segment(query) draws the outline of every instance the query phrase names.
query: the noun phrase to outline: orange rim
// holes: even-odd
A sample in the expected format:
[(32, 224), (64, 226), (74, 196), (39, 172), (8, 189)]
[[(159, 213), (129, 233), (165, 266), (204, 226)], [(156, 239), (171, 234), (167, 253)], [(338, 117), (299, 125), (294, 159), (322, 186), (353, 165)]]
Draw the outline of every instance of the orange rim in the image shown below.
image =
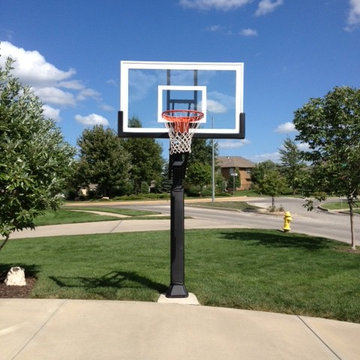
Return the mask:
[(182, 132), (180, 133), (188, 132), (190, 127), (190, 123), (197, 122), (202, 119), (204, 115), (202, 112), (195, 110), (167, 110), (162, 113), (162, 118), (168, 122), (173, 124), (174, 130), (176, 132)]

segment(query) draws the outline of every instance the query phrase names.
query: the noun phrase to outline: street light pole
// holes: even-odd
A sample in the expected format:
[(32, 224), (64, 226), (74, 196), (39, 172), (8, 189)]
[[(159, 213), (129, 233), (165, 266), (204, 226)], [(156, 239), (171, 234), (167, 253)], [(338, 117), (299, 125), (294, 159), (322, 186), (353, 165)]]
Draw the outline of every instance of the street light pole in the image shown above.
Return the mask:
[(236, 177), (239, 175), (234, 171), (235, 172), (231, 173), (231, 175), (233, 178), (233, 195), (235, 195), (236, 187)]
[[(216, 202), (215, 201), (215, 150), (214, 139), (212, 139), (212, 203)], [(214, 119), (212, 116), (212, 129), (214, 125)]]

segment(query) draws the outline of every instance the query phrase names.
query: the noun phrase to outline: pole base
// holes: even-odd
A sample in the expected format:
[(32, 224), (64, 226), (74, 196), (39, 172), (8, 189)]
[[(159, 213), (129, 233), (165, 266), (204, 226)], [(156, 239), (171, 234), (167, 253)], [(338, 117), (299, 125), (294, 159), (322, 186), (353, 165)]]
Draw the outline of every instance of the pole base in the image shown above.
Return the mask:
[(187, 290), (183, 284), (171, 284), (167, 290), (166, 293), (166, 297), (169, 298), (186, 298), (190, 295), (189, 294)]

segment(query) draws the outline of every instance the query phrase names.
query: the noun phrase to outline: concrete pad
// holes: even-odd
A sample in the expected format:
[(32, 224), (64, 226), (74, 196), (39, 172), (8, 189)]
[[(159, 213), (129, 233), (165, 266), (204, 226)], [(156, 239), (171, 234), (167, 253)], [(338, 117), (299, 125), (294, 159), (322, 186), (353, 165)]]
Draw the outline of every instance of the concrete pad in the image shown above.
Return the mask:
[[(142, 302), (64, 300), (37, 300), (33, 299), (15, 300), (0, 300), (1, 348), (0, 359), (31, 360), (35, 359), (48, 360), (76, 359), (80, 360), (135, 359), (207, 360), (258, 359), (276, 360), (280, 359), (319, 360), (339, 359), (329, 344), (323, 341), (298, 316), (240, 310), (199, 306), (184, 306), (176, 304), (162, 304)], [(341, 354), (341, 343), (347, 345), (345, 338), (349, 332), (342, 333), (342, 324), (337, 334), (339, 347), (337, 351)], [(360, 335), (360, 324), (351, 324), (348, 328), (358, 339)], [(352, 347), (343, 359), (351, 359), (360, 353)], [(332, 325), (325, 320), (319, 325), (332, 334)]]
[(322, 339), (341, 359), (356, 360), (360, 359), (359, 337), (360, 335), (360, 324), (357, 324), (332, 320), (328, 320), (319, 318), (303, 317), (300, 318)]
[(161, 294), (157, 302), (159, 303), (168, 304), (173, 304), (192, 305), (200, 305), (197, 298), (194, 293), (189, 293), (189, 296), (186, 298), (167, 298), (165, 294)]
[(64, 300), (43, 300), (29, 301), (21, 299), (0, 299), (0, 359), (13, 359), (21, 351), (44, 326), (49, 319), (54, 315), (64, 302)]

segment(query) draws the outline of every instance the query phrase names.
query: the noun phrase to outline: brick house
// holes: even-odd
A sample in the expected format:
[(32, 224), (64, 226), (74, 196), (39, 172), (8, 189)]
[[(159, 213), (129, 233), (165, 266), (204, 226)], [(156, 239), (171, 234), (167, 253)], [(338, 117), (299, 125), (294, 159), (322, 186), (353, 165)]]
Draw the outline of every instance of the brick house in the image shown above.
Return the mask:
[(254, 163), (242, 157), (238, 156), (221, 156), (216, 158), (216, 164), (220, 169), (222, 175), (227, 182), (232, 175), (236, 169), (240, 175), (240, 187), (236, 190), (248, 190), (251, 188), (252, 184), (250, 176), (251, 172), (251, 169), (255, 167)]

